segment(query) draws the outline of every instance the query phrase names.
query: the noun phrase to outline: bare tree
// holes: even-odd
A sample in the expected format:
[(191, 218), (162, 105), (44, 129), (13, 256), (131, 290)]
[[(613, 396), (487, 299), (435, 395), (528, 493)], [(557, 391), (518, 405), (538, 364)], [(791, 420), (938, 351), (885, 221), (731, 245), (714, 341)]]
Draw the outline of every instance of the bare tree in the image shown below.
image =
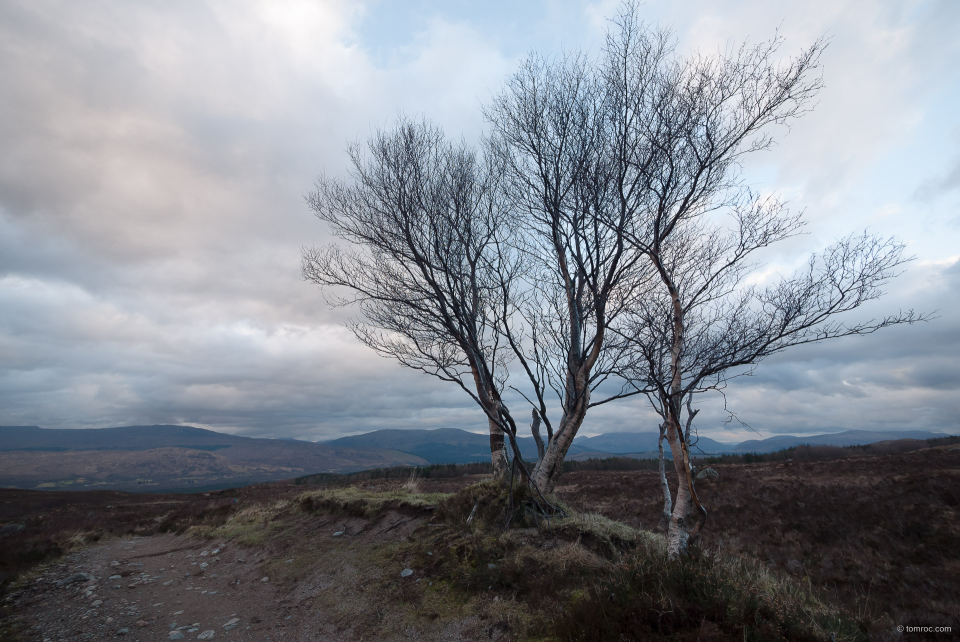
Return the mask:
[(335, 235), (354, 245), (350, 251), (338, 245), (302, 249), (302, 271), (304, 278), (326, 288), (332, 304), (357, 306), (362, 314), (348, 325), (362, 343), (406, 366), (458, 385), (478, 403), (488, 417), (492, 461), (497, 475), (507, 471), (501, 391), (507, 376), (506, 363), (512, 353), (504, 349), (496, 323), (520, 264), (504, 243), (514, 226), (500, 198), (499, 170), (465, 146), (449, 144), (440, 130), (430, 125), (401, 119), (393, 129), (376, 133), (365, 148), (354, 144), (349, 150), (353, 168), (350, 182), (322, 177), (308, 201), (318, 218), (326, 222)]
[[(910, 312), (849, 324), (836, 317), (882, 295), (883, 287), (905, 262), (902, 244), (866, 234), (843, 239), (810, 261), (805, 271), (766, 287), (748, 286), (745, 279), (756, 269), (755, 252), (801, 232), (802, 221), (775, 198), (759, 196), (744, 186), (739, 166), (745, 154), (769, 148), (773, 140), (767, 131), (771, 125), (784, 124), (804, 113), (822, 84), (814, 74), (825, 42), (818, 42), (795, 58), (779, 64), (776, 57), (780, 39), (711, 56), (657, 59), (655, 71), (637, 71), (651, 62), (645, 52), (664, 38), (636, 21), (636, 8), (628, 3), (617, 18), (618, 31), (608, 40), (608, 80), (625, 102), (639, 105), (625, 135), (639, 151), (635, 185), (641, 205), (623, 232), (628, 245), (646, 257), (660, 287), (630, 301), (628, 318), (618, 329), (636, 348), (631, 370), (638, 389), (645, 389), (663, 421), (661, 432), (670, 445), (679, 483), (669, 520), (668, 546), (671, 556), (681, 554), (703, 526), (707, 514), (696, 493), (690, 463), (689, 428), (695, 414), (690, 405), (692, 395), (721, 387), (728, 377), (749, 371), (763, 358), (792, 346), (844, 336), (868, 334), (886, 326), (917, 321), (923, 317)], [(698, 519), (688, 531), (687, 518), (695, 508)], [(686, 432), (681, 421), (684, 402), (687, 406)], [(608, 226), (620, 230), (624, 223), (613, 219)], [(669, 509), (670, 493), (665, 487), (665, 509)]]
[[(508, 82), (505, 89), (485, 112), (492, 129), (491, 145), (505, 168), (505, 196), (525, 224), (514, 242), (526, 262), (523, 291), (518, 291), (501, 318), (501, 327), (530, 385), (522, 393), (534, 408), (532, 432), (542, 450), (531, 479), (543, 492), (552, 490), (561, 471), (564, 458), (590, 407), (639, 392), (622, 386), (599, 400), (592, 395), (616, 373), (620, 358), (616, 345), (609, 342), (610, 329), (624, 311), (624, 305), (646, 287), (638, 268), (642, 255), (626, 242), (625, 234), (639, 204), (630, 193), (635, 153), (621, 133), (624, 115), (599, 67), (583, 56), (571, 55), (554, 62), (532, 56)], [(555, 428), (549, 416), (554, 394), (561, 413)], [(540, 445), (539, 423), (546, 427), (547, 441)], [(648, 54), (654, 58), (663, 52), (653, 49)]]

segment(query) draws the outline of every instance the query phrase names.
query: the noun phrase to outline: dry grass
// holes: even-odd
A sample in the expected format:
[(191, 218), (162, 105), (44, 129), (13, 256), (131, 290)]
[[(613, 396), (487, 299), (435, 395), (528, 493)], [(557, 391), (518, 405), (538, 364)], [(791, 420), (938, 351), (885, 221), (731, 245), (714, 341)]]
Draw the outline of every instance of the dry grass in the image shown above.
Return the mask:
[(299, 508), (305, 512), (337, 512), (370, 518), (374, 517), (389, 509), (432, 510), (449, 496), (441, 493), (422, 493), (410, 492), (407, 488), (409, 482), (399, 489), (383, 491), (364, 490), (356, 487), (332, 488), (304, 493), (298, 497)]
[[(825, 640), (883, 639), (892, 621), (952, 625), (957, 612), (960, 531), (957, 520), (960, 451), (947, 448), (903, 454), (824, 461), (717, 466), (721, 479), (700, 488), (711, 515), (702, 543), (707, 550), (675, 563), (666, 558), (662, 537), (638, 527), (659, 522), (659, 488), (655, 473), (629, 472), (570, 473), (561, 480), (560, 498), (568, 505), (568, 517), (530, 518), (522, 489), (510, 490), (489, 481), (463, 488), (467, 478), (364, 480), (366, 488), (338, 487), (303, 493), (304, 486), (243, 489), (205, 497), (74, 493), (24, 493), (25, 508), (7, 504), (4, 522), (27, 524), (24, 532), (4, 538), (3, 573), (21, 569), (103, 537), (171, 531), (227, 539), (256, 550), (280, 588), (293, 594), (306, 586), (321, 587), (301, 607), (328, 610), (345, 639), (381, 638), (595, 640)], [(410, 578), (399, 577), (404, 567), (416, 571)]]
[[(828, 594), (831, 602), (842, 605), (872, 632), (907, 622), (960, 629), (960, 481), (960, 451), (948, 446), (881, 456), (862, 456), (830, 461), (782, 461), (745, 465), (715, 464), (720, 476), (716, 482), (698, 485), (699, 496), (711, 514), (700, 543), (707, 550), (721, 550), (761, 561), (778, 573)], [(576, 508), (598, 511), (609, 518), (635, 527), (658, 525), (663, 504), (656, 472), (579, 472), (563, 476), (558, 495)]]

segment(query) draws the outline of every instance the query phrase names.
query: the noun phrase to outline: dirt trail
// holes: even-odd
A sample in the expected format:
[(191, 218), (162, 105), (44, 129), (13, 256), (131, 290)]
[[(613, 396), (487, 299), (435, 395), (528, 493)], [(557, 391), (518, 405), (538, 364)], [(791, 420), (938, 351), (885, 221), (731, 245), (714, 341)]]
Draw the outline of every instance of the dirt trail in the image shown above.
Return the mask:
[[(388, 510), (374, 519), (317, 515), (279, 523), (272, 535), (246, 548), (233, 540), (202, 538), (169, 534), (108, 540), (69, 555), (36, 571), (30, 584), (9, 595), (26, 641), (49, 642), (113, 639), (136, 641), (192, 640), (271, 641), (328, 641), (436, 639), (454, 642), (475, 639), (490, 626), (471, 616), (411, 621), (409, 613), (385, 602), (375, 588), (387, 581), (413, 589), (422, 580), (421, 570), (407, 572), (410, 560), (370, 557), (379, 546), (406, 541), (425, 521), (424, 516)], [(484, 633), (483, 639), (501, 638)]]
[[(29, 639), (47, 641), (97, 639), (116, 636), (131, 640), (206, 639), (257, 640), (266, 639), (308, 639), (292, 634), (297, 630), (296, 613), (286, 614), (278, 606), (274, 587), (262, 573), (256, 552), (247, 553), (238, 547), (171, 535), (113, 540), (69, 556), (60, 563), (46, 569), (19, 599), (20, 612), (29, 629)], [(87, 580), (78, 574), (88, 574), (92, 579)]]

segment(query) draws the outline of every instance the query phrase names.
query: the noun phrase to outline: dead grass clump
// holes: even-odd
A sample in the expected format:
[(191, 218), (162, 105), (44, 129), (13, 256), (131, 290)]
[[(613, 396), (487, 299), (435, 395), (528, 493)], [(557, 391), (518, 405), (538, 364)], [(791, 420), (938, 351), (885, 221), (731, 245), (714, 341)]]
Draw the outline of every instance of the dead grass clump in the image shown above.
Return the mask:
[(588, 549), (608, 560), (616, 560), (624, 553), (634, 550), (640, 544), (656, 548), (663, 548), (665, 544), (663, 537), (646, 531), (641, 531), (607, 518), (599, 514), (571, 512), (570, 516), (553, 520), (549, 523), (550, 529), (566, 539), (576, 540)]
[(432, 510), (448, 497), (446, 494), (434, 493), (430, 494), (409, 492), (406, 488), (384, 491), (370, 491), (352, 487), (332, 488), (304, 493), (297, 498), (300, 510), (307, 512), (316, 512), (320, 511), (339, 513), (368, 518), (374, 518), (389, 509), (400, 510), (404, 509), (423, 510)]
[[(496, 479), (488, 479), (466, 487), (446, 498), (439, 507), (437, 519), (452, 524), (476, 523), (476, 528), (493, 527), (539, 527), (549, 525), (553, 518), (547, 516), (544, 512), (543, 502), (535, 500), (529, 488), (524, 483), (517, 483), (511, 486)], [(568, 513), (568, 509), (553, 498), (549, 498), (552, 506)]]
[(418, 494), (420, 490), (422, 478), (418, 468), (413, 468), (409, 477), (402, 487), (405, 492), (412, 494)]
[(868, 634), (851, 615), (823, 602), (811, 591), (794, 580), (775, 575), (758, 562), (734, 555), (697, 553), (679, 560), (669, 560), (663, 547), (645, 545), (619, 563), (603, 581), (591, 586), (572, 603), (554, 623), (556, 633), (570, 640), (623, 639), (671, 639), (709, 630), (710, 640), (735, 640), (810, 642), (826, 639), (855, 641), (867, 639)]
[(191, 530), (210, 530), (223, 525), (237, 509), (237, 505), (232, 499), (218, 499), (214, 500), (189, 502), (177, 507), (161, 517), (156, 529), (157, 533), (171, 532), (179, 535)]
[(88, 545), (98, 542), (103, 538), (105, 534), (102, 530), (96, 529), (84, 530), (71, 533), (63, 533), (59, 535), (60, 548), (64, 551), (68, 552), (75, 549), (82, 548)]
[(210, 539), (219, 539), (234, 540), (245, 546), (253, 546), (261, 544), (267, 539), (270, 529), (271, 522), (287, 511), (291, 507), (291, 502), (287, 500), (279, 500), (271, 503), (259, 503), (247, 506), (231, 514), (221, 523), (216, 525), (202, 524), (188, 528), (187, 532), (192, 536)]

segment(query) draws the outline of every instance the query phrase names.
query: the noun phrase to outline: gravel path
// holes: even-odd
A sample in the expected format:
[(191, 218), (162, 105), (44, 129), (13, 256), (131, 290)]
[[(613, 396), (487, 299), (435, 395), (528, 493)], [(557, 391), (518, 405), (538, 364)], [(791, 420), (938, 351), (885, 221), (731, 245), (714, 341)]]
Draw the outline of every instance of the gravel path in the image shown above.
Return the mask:
[[(113, 638), (135, 641), (226, 639), (230, 640), (337, 639), (334, 631), (324, 632), (318, 622), (298, 622), (296, 612), (277, 603), (274, 587), (259, 570), (258, 554), (232, 546), (169, 535), (113, 540), (71, 555), (44, 570), (30, 587), (12, 596), (27, 630), (28, 639), (43, 642)], [(305, 625), (314, 632), (307, 635), (298, 625)]]

